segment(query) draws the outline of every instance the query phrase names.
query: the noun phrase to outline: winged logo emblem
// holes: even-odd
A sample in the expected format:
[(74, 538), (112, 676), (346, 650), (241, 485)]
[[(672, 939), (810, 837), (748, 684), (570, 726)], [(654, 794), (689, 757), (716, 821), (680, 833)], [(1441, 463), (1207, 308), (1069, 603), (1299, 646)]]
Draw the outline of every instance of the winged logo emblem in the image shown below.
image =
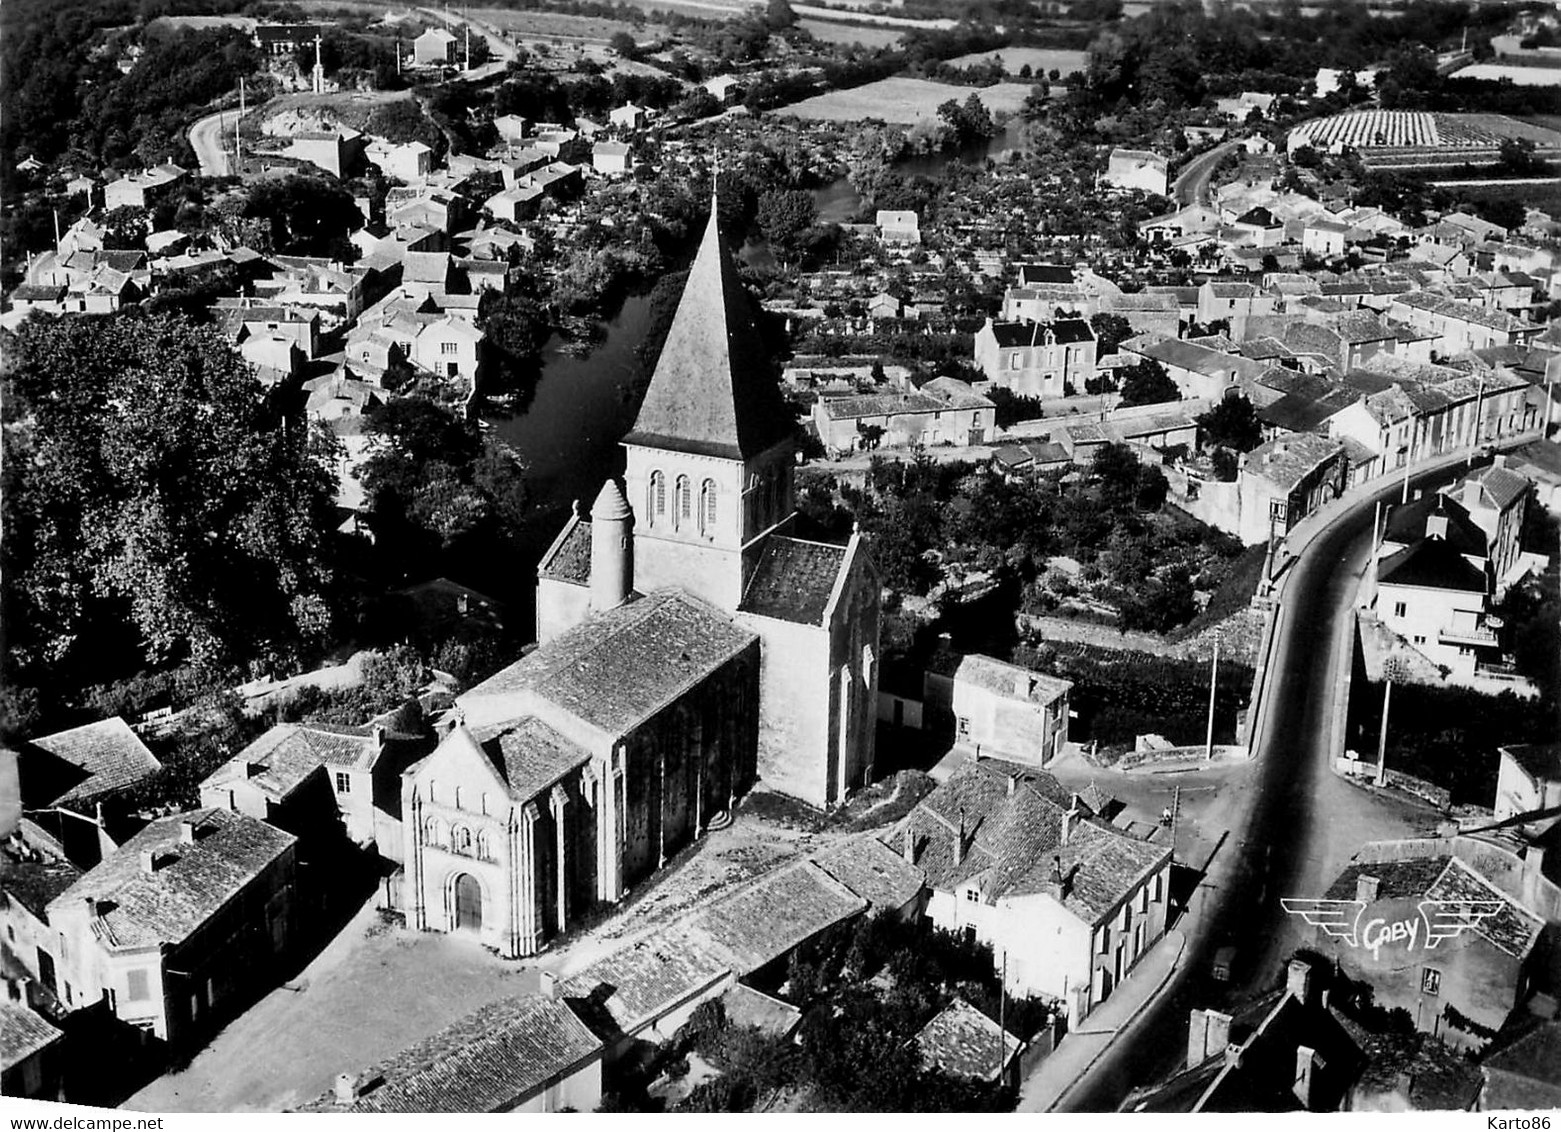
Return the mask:
[(1464, 900), (1460, 901), (1434, 900), (1425, 900), (1417, 904), (1426, 925), (1425, 947), (1429, 949), (1436, 948), (1442, 940), (1453, 938), (1501, 911), (1505, 904), (1498, 900)]
[(1327, 935), (1344, 940), (1351, 947), (1359, 946), (1359, 920), (1367, 905), (1365, 901), (1357, 900), (1282, 898), (1281, 903), (1286, 912), (1301, 916), (1308, 924), (1321, 928)]

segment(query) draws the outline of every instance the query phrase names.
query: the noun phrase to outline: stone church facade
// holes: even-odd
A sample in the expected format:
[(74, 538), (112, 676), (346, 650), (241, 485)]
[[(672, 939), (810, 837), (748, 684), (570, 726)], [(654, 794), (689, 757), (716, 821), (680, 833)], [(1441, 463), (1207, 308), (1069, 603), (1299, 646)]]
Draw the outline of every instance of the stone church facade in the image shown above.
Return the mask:
[(537, 566), (537, 648), (457, 699), (455, 722), (436, 750), (403, 776), (408, 924), (431, 930), (470, 930), (506, 956), (533, 954), (586, 907), (619, 901), (758, 781), (819, 807), (834, 805), (871, 778), (875, 729), (880, 584), (859, 535), (841, 547), (794, 537), (792, 420), (764, 359), (748, 303), (713, 212), (635, 425), (624, 441), (626, 474), (605, 484), (588, 513), (572, 516)]

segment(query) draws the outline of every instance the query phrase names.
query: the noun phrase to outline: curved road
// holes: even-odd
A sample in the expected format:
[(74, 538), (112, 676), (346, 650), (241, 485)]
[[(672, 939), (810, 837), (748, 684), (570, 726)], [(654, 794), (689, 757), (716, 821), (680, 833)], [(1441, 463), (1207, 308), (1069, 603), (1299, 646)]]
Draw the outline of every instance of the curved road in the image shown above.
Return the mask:
[(189, 130), (189, 139), (197, 157), (201, 175), (215, 177), (228, 176), (230, 172), (229, 153), (225, 144), (239, 116), (239, 110), (233, 109), (212, 114), (198, 120)]
[[(1056, 1106), (1059, 1111), (1090, 1112), (1115, 1111), (1131, 1089), (1159, 1081), (1183, 1064), (1189, 1010), (1247, 1000), (1271, 986), (1281, 963), (1303, 939), (1278, 902), (1282, 896), (1320, 894), (1325, 863), (1340, 856), (1332, 838), (1349, 835), (1340, 814), (1359, 811), (1371, 798), (1339, 780), (1328, 767), (1335, 714), (1346, 706), (1333, 703), (1343, 635), (1350, 632), (1354, 597), (1368, 557), (1376, 500), (1397, 500), (1401, 485), (1392, 483), (1350, 507), (1312, 540), (1291, 566), (1273, 644), (1266, 713), (1256, 745), (1256, 762), (1228, 836), (1215, 852), (1188, 914), (1177, 925), (1188, 937), (1182, 960), (1168, 984)], [(1213, 951), (1229, 941), (1239, 948), (1231, 983), (1214, 983), (1208, 972)], [(1450, 481), (1465, 471), (1461, 459), (1455, 466), (1421, 474), (1412, 483), (1421, 488)]]
[(1221, 143), (1204, 153), (1190, 160), (1177, 177), (1172, 187), (1172, 196), (1178, 206), (1183, 207), (1195, 204), (1210, 205), (1211, 201), (1208, 185), (1215, 168), (1222, 159), (1240, 144), (1239, 140), (1230, 140)]

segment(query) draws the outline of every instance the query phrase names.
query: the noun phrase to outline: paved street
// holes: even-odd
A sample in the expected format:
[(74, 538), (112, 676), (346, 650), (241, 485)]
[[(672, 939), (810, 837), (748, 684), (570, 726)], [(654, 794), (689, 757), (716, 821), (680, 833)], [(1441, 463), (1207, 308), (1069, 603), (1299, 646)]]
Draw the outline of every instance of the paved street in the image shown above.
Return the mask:
[[(1353, 597), (1367, 558), (1376, 500), (1396, 497), (1399, 484), (1385, 484), (1334, 506), (1291, 534), (1300, 550), (1283, 583), (1283, 609), (1276, 631), (1266, 712), (1259, 725), (1254, 772), (1231, 787), (1224, 826), (1207, 861), (1187, 861), (1205, 872), (1180, 926), (1188, 941), (1183, 959), (1159, 997), (1123, 1030), (1122, 1037), (1056, 1105), (1063, 1111), (1114, 1111), (1132, 1088), (1160, 1079), (1182, 1061), (1187, 1014), (1192, 1007), (1226, 1005), (1252, 997), (1274, 983), (1283, 960), (1303, 941), (1295, 923), (1279, 906), (1281, 896), (1316, 894), (1364, 840), (1408, 836), (1426, 828), (1429, 812), (1353, 789), (1329, 769), (1336, 717), (1345, 707), (1334, 702), (1339, 663), (1348, 664)], [(1413, 482), (1426, 489), (1455, 478), (1465, 469), (1462, 456), (1437, 460)], [(1230, 983), (1216, 983), (1209, 973), (1209, 958), (1226, 943), (1239, 948)]]
[(190, 128), (189, 137), (197, 158), (201, 175), (214, 177), (227, 176), (230, 172), (230, 163), (226, 143), (240, 114), (238, 110), (226, 110), (201, 118)]
[(1176, 179), (1172, 187), (1172, 196), (1178, 207), (1194, 204), (1210, 205), (1209, 182), (1215, 168), (1225, 155), (1233, 151), (1239, 143), (1233, 140), (1220, 144), (1188, 162)]

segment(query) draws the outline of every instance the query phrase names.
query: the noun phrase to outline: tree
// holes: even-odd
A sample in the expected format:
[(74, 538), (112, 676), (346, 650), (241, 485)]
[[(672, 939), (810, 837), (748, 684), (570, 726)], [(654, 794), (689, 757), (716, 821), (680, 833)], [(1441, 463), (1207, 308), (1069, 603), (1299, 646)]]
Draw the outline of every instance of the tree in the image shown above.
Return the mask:
[(783, 30), (794, 26), (798, 20), (796, 14), (787, 0), (767, 0), (765, 11), (764, 22), (769, 29), (775, 31)]
[(1503, 140), (1499, 148), (1500, 166), (1508, 173), (1518, 176), (1542, 173), (1547, 169), (1545, 163), (1536, 157), (1534, 144), (1532, 139), (1513, 137)]
[(1089, 323), (1096, 336), (1097, 342), (1096, 357), (1104, 357), (1118, 352), (1121, 343), (1134, 335), (1133, 328), (1125, 317), (1107, 312), (1102, 312), (1094, 315), (1089, 319)]
[(1251, 403), (1244, 395), (1225, 397), (1216, 405), (1196, 418), (1205, 447), (1225, 447), (1240, 452), (1249, 452), (1262, 442), (1262, 426)]
[(617, 31), (609, 38), (609, 47), (616, 54), (625, 59), (632, 60), (637, 57), (638, 48), (634, 36), (626, 31)]
[(10, 581), (10, 660), (24, 670), (73, 660), (88, 669), (106, 662), (98, 650), (118, 644), (114, 627), (130, 626), (141, 663), (191, 662), (204, 670), (236, 665), (260, 670), (295, 658), (326, 639), (331, 626), (327, 538), (333, 527), (336, 451), (328, 436), (272, 411), (250, 367), (218, 332), (177, 317), (124, 313), (100, 318), (29, 319), (7, 342), (3, 567)]
[(346, 235), (362, 225), (362, 217), (350, 193), (338, 183), (319, 176), (295, 174), (279, 180), (263, 180), (251, 188), (245, 216), (264, 218), (271, 223), (273, 247), (285, 254), (340, 255), (346, 248)]
[(1125, 370), (1122, 385), (1121, 406), (1126, 407), (1180, 400), (1180, 392), (1161, 364), (1153, 359), (1146, 360)]
[(107, 211), (103, 216), (100, 223), (104, 233), (104, 245), (110, 249), (142, 249), (145, 245), (145, 238), (151, 229), (151, 218), (147, 209), (137, 206), (121, 206)]
[(782, 261), (796, 255), (801, 239), (817, 222), (817, 205), (811, 193), (801, 190), (770, 190), (759, 195), (755, 213), (755, 223)]

